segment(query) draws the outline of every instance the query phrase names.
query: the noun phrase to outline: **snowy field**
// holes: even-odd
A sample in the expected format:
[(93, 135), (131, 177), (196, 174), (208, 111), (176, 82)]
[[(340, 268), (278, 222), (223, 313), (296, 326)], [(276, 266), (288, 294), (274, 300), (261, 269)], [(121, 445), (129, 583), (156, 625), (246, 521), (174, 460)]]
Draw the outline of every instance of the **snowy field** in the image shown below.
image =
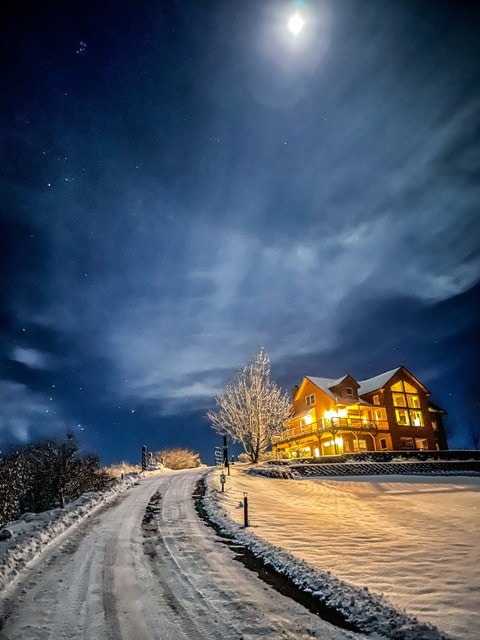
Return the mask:
[[(232, 467), (232, 474), (227, 480), (224, 493), (215, 493), (227, 516), (241, 527), (243, 523), (243, 494), (248, 492), (250, 527), (247, 531), (315, 567), (357, 587), (367, 587), (372, 592), (383, 595), (396, 607), (416, 616), (421, 621), (431, 623), (452, 638), (470, 640), (477, 638), (480, 627), (480, 546), (478, 531), (480, 520), (480, 477), (455, 476), (445, 477), (387, 476), (309, 480), (273, 479), (250, 475), (237, 465)], [(218, 469), (210, 477), (211, 488), (220, 490)]]

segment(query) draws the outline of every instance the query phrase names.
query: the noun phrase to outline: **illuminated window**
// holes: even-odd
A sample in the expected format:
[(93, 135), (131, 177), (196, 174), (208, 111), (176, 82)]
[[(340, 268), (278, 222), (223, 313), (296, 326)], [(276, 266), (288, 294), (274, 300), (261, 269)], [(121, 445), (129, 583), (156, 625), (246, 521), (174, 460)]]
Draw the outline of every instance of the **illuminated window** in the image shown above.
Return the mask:
[(394, 406), (406, 407), (407, 405), (406, 398), (404, 394), (394, 393), (393, 396), (393, 402)]
[(428, 448), (428, 442), (426, 439), (422, 438), (415, 438), (415, 448), (421, 450), (427, 450)]
[(423, 416), (421, 411), (409, 411), (410, 415), (411, 423), (415, 426), (423, 426)]
[(407, 394), (407, 399), (408, 405), (409, 407), (418, 409), (420, 408), (420, 404), (419, 395)]
[(409, 393), (417, 394), (418, 392), (417, 388), (416, 388), (407, 382), (405, 381), (399, 381), (391, 386), (391, 390), (394, 391), (404, 392)]
[(346, 387), (346, 395), (349, 397), (353, 397), (354, 393), (353, 392), (353, 388), (349, 387)]
[(438, 429), (437, 422), (432, 420), (431, 423), (432, 429), (435, 431), (439, 430)]
[(423, 414), (420, 410), (421, 406), (417, 388), (405, 381), (400, 381), (391, 386), (393, 403), (395, 407), (409, 407), (409, 411), (396, 410), (397, 423), (403, 425), (424, 426)]
[(396, 409), (395, 411), (397, 423), (401, 425), (410, 425), (409, 415), (407, 410), (401, 409)]
[(309, 406), (313, 405), (315, 402), (315, 394), (311, 394), (305, 397), (306, 405)]
[(381, 421), (383, 418), (381, 409), (377, 409), (376, 411), (375, 409), (375, 420), (377, 421)]
[(373, 398), (373, 404), (376, 405), (380, 405), (380, 399), (378, 395), (374, 395)]
[(400, 439), (400, 443), (401, 449), (415, 449), (415, 446), (414, 439), (409, 437), (403, 437)]

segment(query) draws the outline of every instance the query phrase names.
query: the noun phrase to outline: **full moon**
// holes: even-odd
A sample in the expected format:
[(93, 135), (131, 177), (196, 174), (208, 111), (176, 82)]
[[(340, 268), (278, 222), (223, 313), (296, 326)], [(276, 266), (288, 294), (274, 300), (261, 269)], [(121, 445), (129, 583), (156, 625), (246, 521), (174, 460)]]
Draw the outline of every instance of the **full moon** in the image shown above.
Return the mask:
[(296, 13), (289, 19), (288, 26), (291, 32), (296, 35), (297, 34), (301, 31), (303, 27), (305, 22), (303, 18), (297, 13)]

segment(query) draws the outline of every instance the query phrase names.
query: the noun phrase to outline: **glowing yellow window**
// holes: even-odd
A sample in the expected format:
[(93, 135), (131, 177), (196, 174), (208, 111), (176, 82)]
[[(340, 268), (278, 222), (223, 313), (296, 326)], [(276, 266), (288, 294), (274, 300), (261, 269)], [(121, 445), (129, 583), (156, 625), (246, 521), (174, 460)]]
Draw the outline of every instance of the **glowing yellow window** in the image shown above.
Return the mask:
[(407, 382), (405, 380), (404, 384), (405, 390), (408, 393), (412, 393), (416, 394), (417, 392), (417, 388), (416, 388)]
[(397, 409), (395, 410), (397, 423), (401, 425), (410, 425), (409, 414), (408, 416), (408, 411), (403, 409)]
[(419, 396), (417, 395), (408, 394), (407, 397), (408, 406), (411, 408), (419, 409), (420, 405)]
[(393, 404), (396, 406), (406, 407), (407, 406), (406, 399), (404, 394), (394, 393), (393, 396)]
[(410, 411), (410, 415), (411, 421), (414, 426), (422, 426), (424, 425), (422, 412), (420, 411)]
[(402, 381), (399, 381), (391, 386), (391, 390), (394, 391), (398, 391), (403, 392), (404, 390)]

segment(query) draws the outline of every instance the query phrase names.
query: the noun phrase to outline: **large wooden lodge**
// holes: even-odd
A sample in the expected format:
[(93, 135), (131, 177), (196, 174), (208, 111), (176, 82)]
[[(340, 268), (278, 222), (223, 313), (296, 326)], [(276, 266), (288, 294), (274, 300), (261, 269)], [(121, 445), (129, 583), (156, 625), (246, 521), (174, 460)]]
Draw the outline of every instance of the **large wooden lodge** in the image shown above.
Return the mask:
[(444, 411), (429, 400), (430, 392), (405, 367), (401, 366), (369, 379), (356, 381), (350, 374), (336, 379), (306, 376), (293, 391), (292, 417), (285, 423), (284, 432), (272, 438), (272, 447), (279, 457), (316, 457), (368, 451), (415, 450), (445, 450), (447, 445), (443, 423)]

